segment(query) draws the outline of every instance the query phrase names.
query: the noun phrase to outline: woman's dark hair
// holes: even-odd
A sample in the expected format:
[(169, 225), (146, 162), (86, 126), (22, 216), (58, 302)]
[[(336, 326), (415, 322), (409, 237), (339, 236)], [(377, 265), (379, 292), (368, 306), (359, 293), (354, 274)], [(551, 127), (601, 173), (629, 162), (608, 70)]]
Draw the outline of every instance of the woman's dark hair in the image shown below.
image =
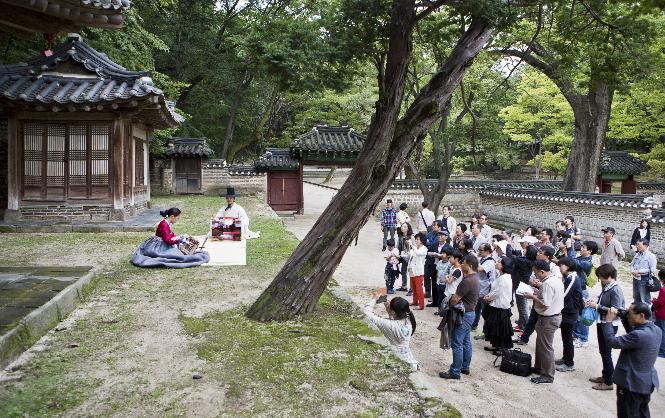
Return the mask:
[(427, 239), (425, 235), (421, 232), (420, 232), (415, 235), (415, 238), (419, 239), (422, 244), (426, 245), (427, 243)]
[(617, 271), (616, 269), (613, 265), (609, 264), (603, 264), (596, 269), (596, 275), (600, 278), (606, 278), (616, 279), (617, 277)]
[(464, 256), (461, 251), (460, 251), (457, 249), (453, 249), (453, 250), (450, 255), (450, 257), (452, 257), (461, 262), (463, 262), (463, 258)]
[(540, 233), (540, 232), (537, 228), (533, 226), (528, 226), (530, 227), (526, 227), (528, 228), (526, 229), (531, 231), (531, 236), (535, 236), (534, 237)]
[(399, 207), (400, 210), (406, 210), (407, 208), (407, 204), (405, 203), (401, 203)]
[(502, 265), (502, 272), (504, 273), (511, 274), (513, 271), (513, 261), (510, 257), (504, 256), (500, 257), (500, 261)]
[(665, 282), (665, 269), (661, 269), (658, 274), (658, 278), (663, 282)]
[(538, 253), (538, 249), (534, 246), (533, 245), (529, 245), (525, 252), (525, 258), (531, 261), (535, 261)]
[[(413, 235), (413, 231), (412, 227), (409, 222), (404, 222), (402, 225), (402, 226), (406, 224), (408, 229), (406, 234), (410, 236)], [(400, 228), (401, 230), (401, 225)]]
[(473, 248), (473, 242), (472, 240), (468, 238), (465, 238), (459, 243), (464, 245), (464, 251), (468, 251), (467, 252)]
[(597, 243), (594, 241), (586, 240), (588, 241), (583, 241), (583, 243), (582, 244), (589, 250), (592, 255), (597, 254), (599, 248)]
[(493, 236), (492, 234), (492, 238), (498, 242), (499, 241), (503, 240), (503, 239), (502, 235), (498, 234), (494, 234)]
[(177, 217), (181, 214), (181, 210), (178, 208), (173, 207), (166, 210), (164, 210), (160, 211), (160, 215), (164, 218), (171, 216)]
[(550, 240), (553, 239), (554, 235), (553, 230), (550, 228), (546, 228), (542, 229), (541, 233), (544, 233), (549, 236)]
[(412, 326), (412, 336), (415, 331), (417, 325), (416, 322), (415, 317), (411, 311), (410, 308), (409, 302), (405, 299), (401, 297), (396, 297), (390, 300), (389, 306), (394, 313), (397, 319), (403, 319), (408, 316)]
[(461, 224), (456, 225), (460, 227), (460, 229), (463, 233), (467, 231), (467, 227), (466, 224), (460, 223)]
[(646, 219), (642, 219), (639, 224), (639, 227), (643, 226), (642, 225), (642, 223), (646, 223), (647, 225), (646, 229), (649, 230), (650, 228), (650, 222)]
[(557, 264), (560, 266), (563, 265), (567, 266), (569, 271), (573, 272), (577, 271), (577, 264), (573, 258), (567, 257), (564, 256), (559, 259)]

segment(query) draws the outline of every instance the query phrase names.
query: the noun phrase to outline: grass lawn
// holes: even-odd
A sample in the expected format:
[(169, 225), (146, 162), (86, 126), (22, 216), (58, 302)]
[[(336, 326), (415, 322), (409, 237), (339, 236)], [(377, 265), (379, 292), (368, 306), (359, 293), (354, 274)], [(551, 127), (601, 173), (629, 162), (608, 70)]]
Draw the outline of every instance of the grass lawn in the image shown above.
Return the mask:
[[(79, 308), (65, 321), (67, 329), (50, 333), (32, 350), (29, 359), (16, 370), (0, 376), (0, 417), (47, 416), (384, 416), (459, 416), (458, 412), (435, 400), (420, 400), (408, 380), (408, 368), (383, 348), (360, 337), (376, 335), (353, 306), (325, 292), (315, 313), (288, 322), (263, 324), (247, 320), (243, 312), (267, 285), (298, 243), (256, 198), (248, 197), (238, 200), (249, 211), (253, 230), (261, 230), (262, 239), (248, 241), (247, 267), (200, 267), (192, 269), (139, 269), (128, 263), (133, 251), (148, 235), (141, 233), (0, 234), (1, 265), (90, 265), (100, 267)], [(223, 203), (220, 197), (156, 197), (152, 203), (161, 206), (179, 206), (183, 211), (182, 222), (176, 225), (176, 233), (204, 234), (211, 217)]]

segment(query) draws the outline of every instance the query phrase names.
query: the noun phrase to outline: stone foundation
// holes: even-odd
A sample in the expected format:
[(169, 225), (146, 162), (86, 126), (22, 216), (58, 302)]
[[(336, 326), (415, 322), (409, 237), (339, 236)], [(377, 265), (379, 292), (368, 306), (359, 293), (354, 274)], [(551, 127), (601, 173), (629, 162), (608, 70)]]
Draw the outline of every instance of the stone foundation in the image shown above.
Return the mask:
[(113, 209), (112, 205), (92, 205), (82, 204), (78, 205), (66, 204), (36, 206), (25, 206), (16, 211), (11, 211), (11, 217), (8, 212), (4, 220), (47, 220), (60, 219), (64, 221), (122, 221), (138, 214), (150, 207), (150, 201), (144, 201), (131, 206), (127, 205), (122, 209)]

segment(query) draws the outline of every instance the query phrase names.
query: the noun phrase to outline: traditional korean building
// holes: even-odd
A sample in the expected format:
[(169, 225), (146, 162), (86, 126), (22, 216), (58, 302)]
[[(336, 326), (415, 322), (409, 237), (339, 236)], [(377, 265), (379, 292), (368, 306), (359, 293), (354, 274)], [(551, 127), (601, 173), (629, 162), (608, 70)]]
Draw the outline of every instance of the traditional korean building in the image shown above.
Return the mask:
[(597, 183), (601, 193), (612, 193), (612, 184), (615, 182), (621, 182), (621, 194), (637, 194), (637, 183), (633, 177), (639, 175), (647, 170), (647, 164), (642, 160), (629, 154), (627, 151), (603, 151), (601, 158)]
[(209, 158), (213, 155), (213, 151), (208, 145), (207, 138), (170, 138), (168, 142), (165, 154), (170, 160), (173, 189), (175, 194), (198, 194), (203, 193), (202, 186), (202, 166), (203, 160)]
[(309, 165), (339, 167), (349, 167), (353, 166), (364, 144), (365, 138), (348, 126), (339, 126), (317, 125), (308, 132), (294, 139), (290, 148), (286, 149), (272, 148), (267, 149), (265, 153), (255, 164), (257, 171), (267, 172), (267, 203), (276, 211), (291, 211), (303, 214), (304, 207), (303, 184), (303, 165)]
[(0, 178), (7, 179), (6, 187), (0, 187), (0, 201), (6, 209), (4, 215), (6, 220), (58, 217), (99, 220), (114, 220), (123, 219), (150, 205), (148, 144), (154, 129), (174, 127), (181, 121), (180, 116), (173, 112), (173, 104), (166, 101), (163, 92), (154, 86), (149, 73), (128, 71), (76, 37), (70, 37), (66, 42), (52, 49), (52, 53), (19, 63), (0, 66), (0, 149), (6, 149), (8, 158), (0, 160)]

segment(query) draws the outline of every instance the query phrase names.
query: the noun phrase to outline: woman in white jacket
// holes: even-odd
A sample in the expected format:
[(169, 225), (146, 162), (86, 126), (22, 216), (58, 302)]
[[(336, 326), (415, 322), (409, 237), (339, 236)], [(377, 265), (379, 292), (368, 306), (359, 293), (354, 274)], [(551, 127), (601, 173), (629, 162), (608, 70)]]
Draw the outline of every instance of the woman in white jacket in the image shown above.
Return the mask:
[(424, 233), (419, 233), (414, 236), (415, 247), (411, 249), (411, 255), (409, 263), (409, 272), (411, 289), (413, 293), (413, 301), (411, 305), (418, 305), (420, 310), (423, 310), (425, 305), (424, 300), (424, 291), (423, 287), (424, 279), (424, 267), (427, 254), (427, 248), (425, 245), (426, 239)]

